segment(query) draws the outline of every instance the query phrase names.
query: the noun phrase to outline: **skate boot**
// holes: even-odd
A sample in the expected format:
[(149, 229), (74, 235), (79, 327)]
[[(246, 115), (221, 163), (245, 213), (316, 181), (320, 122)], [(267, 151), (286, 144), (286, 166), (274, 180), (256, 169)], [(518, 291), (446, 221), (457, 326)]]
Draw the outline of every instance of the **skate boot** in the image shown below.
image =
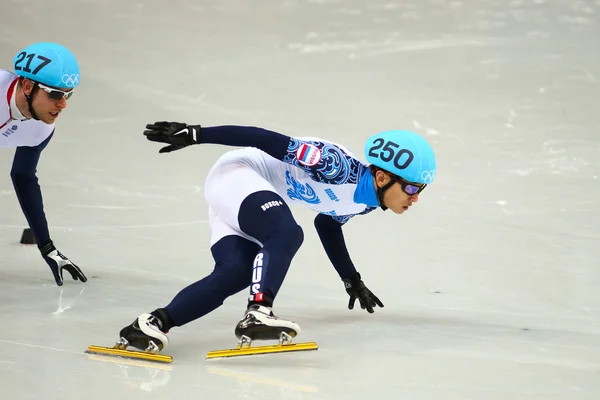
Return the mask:
[(123, 328), (120, 332), (120, 344), (125, 347), (130, 346), (146, 352), (157, 353), (165, 349), (168, 344), (168, 339), (166, 335), (162, 330), (162, 322), (156, 317), (148, 313), (144, 313), (137, 318), (133, 323)]
[(270, 308), (255, 304), (249, 307), (241, 321), (237, 325), (235, 329), (235, 334), (237, 338), (247, 337), (253, 340), (280, 340), (282, 332), (292, 337), (297, 336), (301, 330), (298, 324), (292, 321), (286, 320), (275, 316)]

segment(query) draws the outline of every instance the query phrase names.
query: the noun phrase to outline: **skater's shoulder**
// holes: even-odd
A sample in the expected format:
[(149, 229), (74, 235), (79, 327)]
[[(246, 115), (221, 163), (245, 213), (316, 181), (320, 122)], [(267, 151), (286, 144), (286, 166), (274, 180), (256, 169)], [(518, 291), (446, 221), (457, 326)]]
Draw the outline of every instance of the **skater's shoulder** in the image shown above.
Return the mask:
[(346, 146), (337, 142), (322, 138), (316, 137), (302, 136), (304, 137), (295, 137), (291, 138), (301, 142), (303, 142), (314, 145), (321, 148), (332, 148), (340, 150), (352, 158), (356, 158), (353, 152)]
[(283, 160), (289, 163), (291, 161), (298, 161), (304, 165), (311, 166), (323, 164), (333, 164), (345, 168), (357, 169), (368, 165), (353, 154), (354, 153), (347, 147), (339, 143), (316, 137), (292, 137), (288, 149), (288, 156)]
[(14, 80), (18, 79), (18, 76), (13, 73), (12, 72), (5, 69), (0, 69), (0, 88), (1, 86), (5, 94), (6, 94), (7, 89)]

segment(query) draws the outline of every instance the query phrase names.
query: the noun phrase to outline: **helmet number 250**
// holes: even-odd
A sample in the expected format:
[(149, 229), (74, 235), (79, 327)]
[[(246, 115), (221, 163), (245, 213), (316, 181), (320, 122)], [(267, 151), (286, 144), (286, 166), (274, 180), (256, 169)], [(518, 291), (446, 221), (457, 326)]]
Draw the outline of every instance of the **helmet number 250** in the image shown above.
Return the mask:
[(400, 147), (398, 144), (391, 141), (386, 141), (381, 138), (374, 139), (374, 146), (369, 149), (369, 156), (376, 158), (379, 158), (383, 161), (388, 162), (393, 160), (394, 166), (399, 169), (404, 169), (408, 167), (415, 157), (409, 149), (399, 149)]
[[(15, 70), (19, 71), (22, 70), (27, 73), (31, 73), (35, 75), (43, 68), (51, 62), (50, 59), (40, 55), (37, 55), (34, 53), (27, 54), (26, 52), (22, 52), (17, 55), (17, 59), (15, 62)], [(37, 57), (41, 62), (33, 71), (30, 69), (32, 61)], [(27, 57), (27, 61), (24, 67), (19, 66), (25, 59)]]

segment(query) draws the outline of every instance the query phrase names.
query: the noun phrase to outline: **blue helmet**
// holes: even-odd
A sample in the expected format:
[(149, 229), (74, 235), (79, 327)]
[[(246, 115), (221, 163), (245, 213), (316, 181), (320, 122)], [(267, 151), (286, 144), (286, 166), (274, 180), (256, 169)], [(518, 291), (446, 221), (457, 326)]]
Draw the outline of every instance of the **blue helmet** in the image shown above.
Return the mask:
[(373, 135), (367, 140), (364, 150), (367, 161), (375, 166), (400, 177), (407, 181), (422, 184), (430, 184), (434, 180), (436, 172), (436, 161), (434, 151), (426, 139), (411, 131), (397, 130), (392, 130)]
[(14, 70), (16, 75), (56, 88), (63, 89), (74, 89), (80, 84), (80, 70), (76, 59), (72, 53), (65, 47), (59, 44), (48, 42), (41, 42), (29, 46), (25, 48), (16, 55), (14, 59)]

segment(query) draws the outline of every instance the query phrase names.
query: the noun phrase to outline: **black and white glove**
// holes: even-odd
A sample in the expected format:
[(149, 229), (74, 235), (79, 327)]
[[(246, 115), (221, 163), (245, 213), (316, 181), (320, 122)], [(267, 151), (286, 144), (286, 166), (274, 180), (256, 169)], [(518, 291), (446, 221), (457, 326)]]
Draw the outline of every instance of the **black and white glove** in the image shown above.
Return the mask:
[(87, 282), (87, 279), (79, 267), (72, 262), (55, 248), (52, 241), (41, 247), (40, 251), (44, 259), (52, 271), (57, 285), (62, 287), (63, 283), (63, 270), (69, 272), (74, 280), (79, 280), (82, 282)]
[(200, 143), (200, 125), (187, 125), (186, 123), (161, 121), (146, 125), (146, 129), (144, 134), (148, 140), (163, 143), (167, 143), (170, 145), (160, 149), (158, 153), (165, 153), (181, 149), (187, 146)]
[(341, 279), (344, 283), (347, 292), (350, 297), (348, 305), (348, 309), (352, 310), (357, 299), (359, 300), (361, 308), (366, 310), (370, 313), (374, 313), (374, 307), (378, 306), (382, 308), (384, 307), (383, 303), (367, 288), (361, 278), (360, 274), (357, 272), (355, 275), (349, 278)]

